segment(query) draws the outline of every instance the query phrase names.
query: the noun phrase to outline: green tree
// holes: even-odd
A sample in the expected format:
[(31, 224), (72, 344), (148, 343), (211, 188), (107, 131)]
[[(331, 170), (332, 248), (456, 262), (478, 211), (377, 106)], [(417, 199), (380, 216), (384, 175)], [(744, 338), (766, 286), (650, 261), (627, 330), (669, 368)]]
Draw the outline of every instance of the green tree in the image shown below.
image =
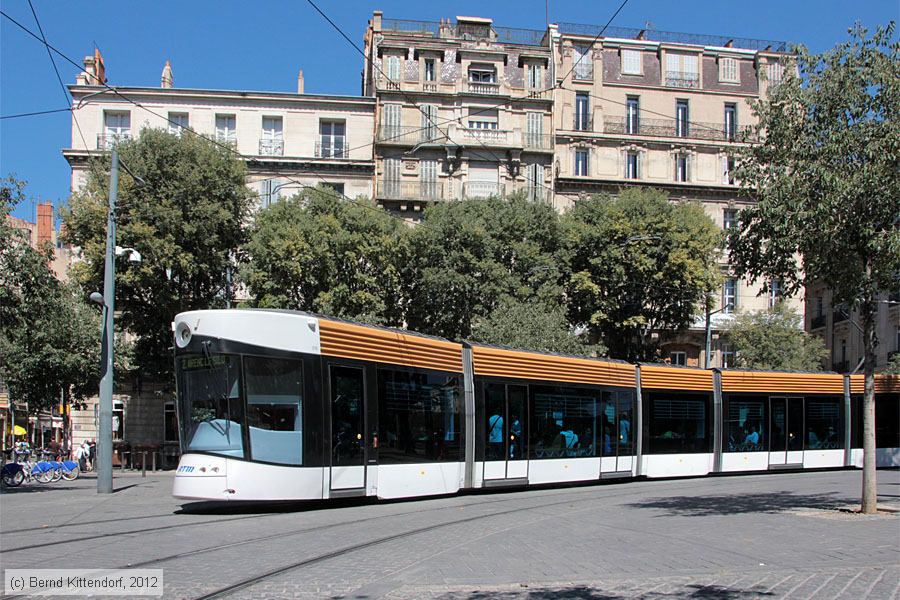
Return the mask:
[(767, 311), (740, 313), (726, 331), (730, 341), (737, 350), (736, 367), (752, 369), (798, 371), (820, 371), (828, 353), (822, 340), (803, 331), (803, 318), (783, 300)]
[(562, 302), (553, 307), (535, 300), (522, 301), (507, 297), (502, 299), (498, 307), (487, 316), (477, 318), (473, 324), (472, 340), (480, 342), (518, 348), (589, 356), (602, 354), (605, 350), (602, 345), (591, 345), (585, 340), (585, 336), (576, 334), (567, 319), (566, 308)]
[(0, 182), (0, 357), (0, 377), (7, 382), (11, 396), (18, 402), (27, 402), (32, 413), (45, 410), (59, 403), (61, 391), (67, 399), (81, 400), (96, 393), (99, 379), (99, 348), (100, 318), (98, 310), (85, 302), (83, 293), (76, 286), (61, 284), (49, 267), (54, 251), (50, 243), (36, 249), (31, 246), (25, 234), (13, 227), (6, 219), (14, 207), (26, 198), (25, 183), (10, 177)]
[(506, 297), (521, 301), (533, 301), (552, 309), (563, 301), (561, 284), (565, 271), (565, 255), (558, 214), (549, 205), (527, 201), (522, 195), (507, 198), (488, 198), (456, 203), (439, 203), (427, 208), (423, 223), (412, 230), (411, 238), (411, 259), (406, 273), (408, 305), (407, 319), (410, 329), (453, 339), (463, 339), (471, 336), (474, 322), (491, 314)]
[(716, 286), (720, 278), (716, 261), (722, 239), (720, 231), (698, 203), (671, 204), (663, 192), (649, 189), (629, 188), (616, 197), (600, 195), (578, 202), (566, 216), (566, 235), (571, 254), (571, 276), (568, 283), (570, 321), (591, 331), (592, 339), (603, 340), (613, 357), (632, 361), (655, 359), (658, 350), (650, 335), (654, 331), (684, 329), (693, 319), (698, 305)]
[(305, 190), (289, 199), (272, 205), (257, 214), (245, 250), (246, 258), (241, 273), (256, 306), (299, 309), (386, 325), (401, 325), (403, 321), (401, 271), (408, 258), (408, 227), (368, 200), (346, 201), (332, 191), (321, 188), (314, 190)]
[[(139, 138), (121, 143), (118, 148), (121, 159), (145, 183), (139, 186), (127, 172), (121, 172), (117, 212), (117, 245), (136, 248), (144, 258), (140, 265), (119, 261), (116, 276), (116, 310), (121, 312), (120, 325), (136, 336), (135, 351), (136, 361), (145, 374), (169, 380), (171, 369), (171, 323), (175, 314), (187, 310), (225, 306), (228, 272), (233, 256), (245, 238), (244, 225), (253, 202), (253, 195), (245, 185), (246, 166), (235, 155), (205, 139), (195, 136), (174, 136), (162, 130), (145, 129)], [(83, 260), (74, 268), (74, 276), (88, 290), (101, 290), (103, 283), (109, 180), (109, 157), (100, 160), (107, 167), (91, 170), (83, 188), (72, 194), (69, 210), (62, 214), (68, 241), (81, 248)]]
[(739, 274), (755, 279), (781, 279), (787, 292), (796, 291), (807, 282), (822, 282), (832, 289), (834, 301), (858, 310), (863, 328), (865, 374), (863, 512), (876, 511), (874, 417), (875, 322), (878, 290), (895, 288), (900, 267), (900, 157), (900, 44), (893, 40), (894, 22), (868, 38), (866, 29), (858, 25), (850, 30), (852, 39), (816, 56), (799, 47), (796, 55), (798, 71), (772, 90), (769, 97), (753, 104), (763, 142), (743, 152), (737, 174), (745, 189), (756, 197), (758, 203), (740, 213), (739, 226), (730, 237), (731, 259)]

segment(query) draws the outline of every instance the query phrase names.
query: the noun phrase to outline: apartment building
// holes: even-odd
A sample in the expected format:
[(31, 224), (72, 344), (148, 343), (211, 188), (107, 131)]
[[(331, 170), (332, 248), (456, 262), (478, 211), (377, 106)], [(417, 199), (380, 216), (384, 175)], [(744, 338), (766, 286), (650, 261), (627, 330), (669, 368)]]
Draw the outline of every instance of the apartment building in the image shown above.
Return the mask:
[[(84, 70), (69, 87), (74, 102), (70, 146), (62, 151), (72, 169), (71, 186), (75, 191), (85, 184), (90, 158), (111, 149), (118, 142), (137, 136), (145, 128), (162, 128), (176, 135), (203, 135), (233, 149), (248, 166), (247, 185), (258, 193), (260, 207), (290, 196), (307, 186), (326, 185), (349, 197), (372, 197), (374, 168), (373, 153), (375, 99), (368, 97), (329, 95), (305, 93), (302, 71), (298, 76), (296, 93), (217, 90), (174, 87), (174, 73), (168, 61), (162, 71), (159, 87), (107, 87), (105, 63), (99, 52), (84, 58)], [(139, 380), (118, 382), (113, 398), (115, 461), (127, 460), (127, 447), (159, 448), (162, 461), (171, 465), (178, 451), (175, 405), (167, 386)], [(89, 399), (83, 410), (72, 410), (72, 437), (74, 445), (98, 436), (98, 398)]]
[[(820, 283), (807, 288), (806, 318), (805, 323), (807, 331), (822, 338), (830, 354), (829, 369), (841, 373), (862, 372), (861, 364), (864, 354), (864, 343), (862, 325), (859, 313), (833, 301), (831, 291)], [(900, 351), (900, 291), (878, 294), (875, 331), (878, 342), (876, 350), (876, 370), (884, 368)]]
[[(753, 142), (750, 131), (754, 121), (749, 102), (765, 95), (769, 86), (778, 84), (786, 67), (786, 43), (622, 28), (607, 28), (600, 37), (601, 26), (560, 23), (552, 44), (555, 82), (553, 115), (555, 188), (560, 205), (569, 205), (579, 197), (597, 193), (613, 193), (631, 186), (648, 187), (664, 191), (672, 202), (699, 201), (714, 221), (724, 229), (735, 226), (737, 212), (752, 200), (740, 195), (734, 176), (735, 154), (742, 146)], [(765, 310), (781, 297), (779, 282), (772, 282), (769, 293), (761, 294), (762, 287), (734, 277), (724, 254), (719, 259), (724, 281), (717, 303), (710, 308), (711, 367), (726, 367), (733, 364), (733, 351), (721, 330), (737, 311)], [(706, 366), (706, 314), (702, 315), (683, 333), (659, 332), (661, 344), (673, 363), (694, 366)], [(802, 300), (791, 299), (796, 308), (803, 310)]]
[(507, 195), (519, 191), (538, 201), (553, 201), (552, 144), (553, 82), (549, 31), (496, 27), (490, 18), (457, 17), (455, 21), (426, 22), (383, 18), (381, 11), (375, 11), (363, 40), (366, 57), (362, 93), (375, 98), (377, 105), (374, 159), (376, 172), (375, 197), (380, 205), (413, 221), (420, 221), (424, 207), (432, 202)]
[(72, 190), (79, 189), (84, 182), (90, 157), (98, 151), (107, 151), (118, 141), (136, 136), (145, 128), (162, 128), (180, 136), (187, 129), (232, 147), (248, 165), (248, 186), (258, 192), (261, 206), (291, 195), (306, 186), (327, 185), (352, 198), (372, 195), (373, 168), (372, 153), (375, 102), (373, 98), (305, 93), (303, 73), (298, 74), (297, 93), (240, 91), (176, 88), (171, 65), (167, 62), (163, 70), (159, 87), (116, 87), (114, 92), (105, 86), (105, 67), (100, 53), (84, 58), (85, 70), (69, 88), (74, 102), (71, 145), (62, 152), (72, 168)]

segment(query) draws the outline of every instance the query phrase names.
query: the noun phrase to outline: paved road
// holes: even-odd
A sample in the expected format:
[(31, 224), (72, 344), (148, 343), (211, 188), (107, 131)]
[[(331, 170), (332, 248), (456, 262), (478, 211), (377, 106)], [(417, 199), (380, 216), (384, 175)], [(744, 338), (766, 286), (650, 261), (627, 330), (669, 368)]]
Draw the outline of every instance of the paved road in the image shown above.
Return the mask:
[[(386, 503), (348, 501), (262, 510), (258, 507), (220, 509), (200, 503), (185, 504), (170, 497), (172, 474), (117, 476), (117, 494), (96, 496), (94, 479), (20, 488), (3, 494), (0, 518), (0, 559), (4, 568), (63, 566), (164, 568), (166, 597), (463, 599), (622, 598), (900, 598), (900, 512), (863, 516), (840, 509), (852, 507), (860, 486), (859, 471), (826, 472), (632, 482)], [(879, 471), (879, 501), (900, 508), (900, 471)]]

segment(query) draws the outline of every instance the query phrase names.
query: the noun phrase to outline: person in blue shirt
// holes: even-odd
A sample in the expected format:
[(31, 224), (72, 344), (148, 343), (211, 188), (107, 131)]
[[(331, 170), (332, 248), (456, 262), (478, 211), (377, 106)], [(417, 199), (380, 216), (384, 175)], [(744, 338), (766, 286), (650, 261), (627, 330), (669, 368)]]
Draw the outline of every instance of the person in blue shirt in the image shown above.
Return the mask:
[(496, 414), (488, 418), (488, 447), (487, 460), (503, 460), (504, 425), (502, 415)]
[(757, 445), (759, 442), (759, 434), (757, 431), (755, 426), (751, 426), (750, 433), (747, 434), (744, 441), (745, 444), (750, 444)]

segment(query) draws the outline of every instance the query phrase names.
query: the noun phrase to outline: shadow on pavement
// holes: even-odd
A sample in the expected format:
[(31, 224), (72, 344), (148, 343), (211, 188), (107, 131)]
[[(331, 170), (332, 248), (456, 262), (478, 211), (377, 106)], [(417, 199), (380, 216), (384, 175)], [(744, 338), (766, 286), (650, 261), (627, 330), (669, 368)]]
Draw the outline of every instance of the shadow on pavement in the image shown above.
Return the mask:
[[(438, 597), (442, 600), (486, 600), (490, 599), (509, 600), (545, 600), (558, 599), (601, 600), (617, 600), (623, 598), (634, 598), (636, 590), (630, 590), (619, 593), (609, 593), (591, 586), (580, 585), (569, 587), (555, 587), (523, 588), (519, 590), (503, 591), (496, 590), (486, 591), (454, 592)], [(665, 592), (655, 592), (639, 593), (638, 598), (669, 598), (692, 599), (696, 598), (730, 600), (773, 596), (773, 593), (754, 588), (742, 589), (711, 585), (689, 584), (680, 589), (669, 590)]]
[(189, 502), (182, 504), (179, 510), (175, 510), (173, 514), (207, 514), (218, 515), (308, 512), (320, 510), (363, 505), (376, 503), (377, 499), (370, 497), (297, 501), (205, 501)]
[(775, 513), (798, 508), (836, 509), (859, 500), (841, 496), (837, 496), (833, 493), (809, 494), (798, 494), (788, 491), (760, 494), (735, 494), (711, 496), (677, 496), (656, 498), (626, 505), (632, 508), (653, 509), (665, 511), (662, 516), (703, 516), (757, 513)]

